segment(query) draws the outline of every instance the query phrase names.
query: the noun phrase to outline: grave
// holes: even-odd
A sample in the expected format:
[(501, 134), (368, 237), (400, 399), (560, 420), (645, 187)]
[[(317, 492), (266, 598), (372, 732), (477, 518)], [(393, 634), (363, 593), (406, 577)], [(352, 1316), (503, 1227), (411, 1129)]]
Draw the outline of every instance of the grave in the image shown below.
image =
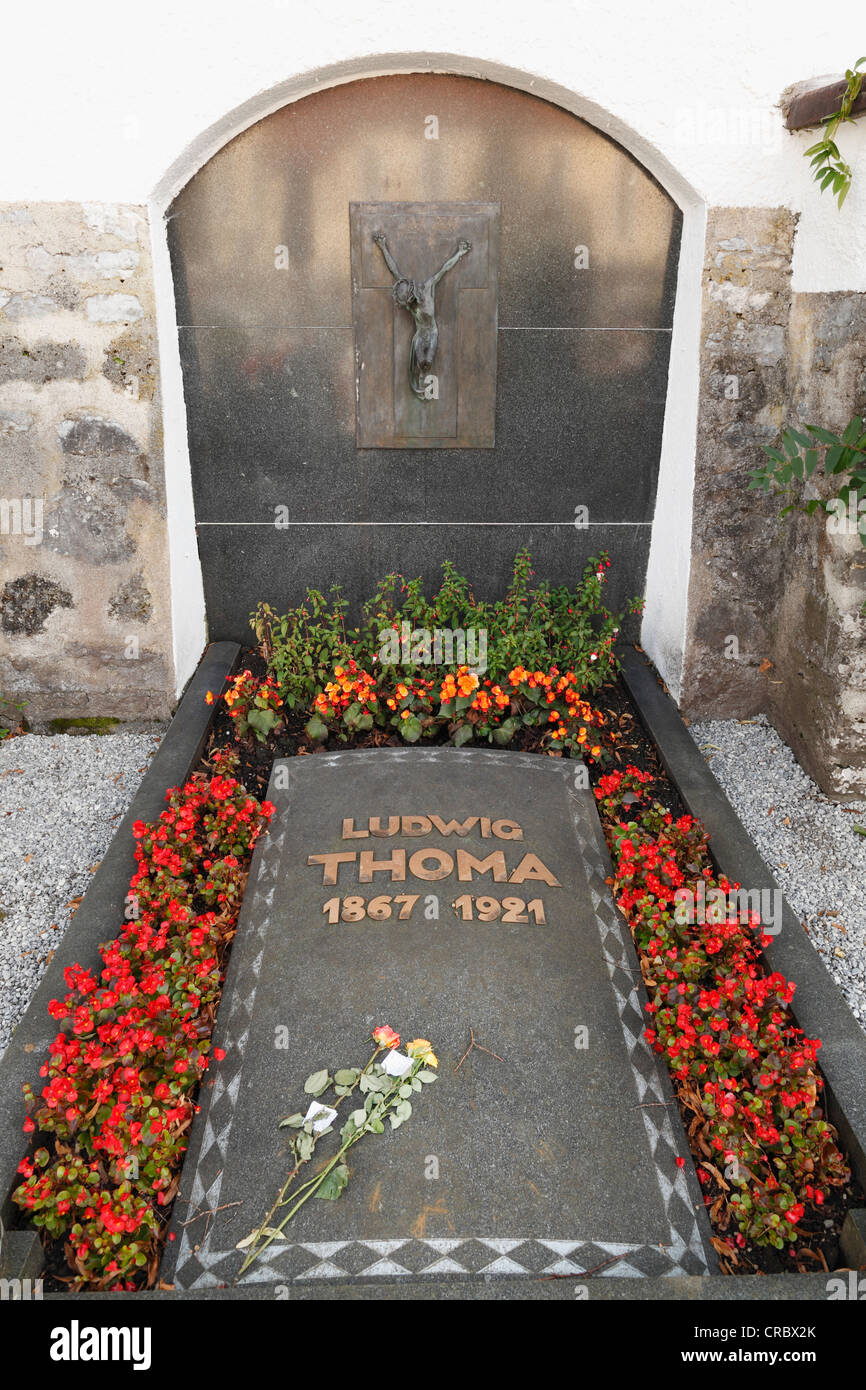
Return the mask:
[[(528, 755), (435, 748), (325, 754), (275, 762), (269, 794), (277, 808), (269, 834), (257, 845), (214, 1038), (226, 1058), (212, 1062), (193, 1129), (163, 1277), (182, 1290), (234, 1283), (244, 1256), (234, 1248), (266, 1215), (288, 1170), (282, 1117), (306, 1105), (303, 1082), (317, 1068), (358, 1064), (370, 1055), (369, 1033), (378, 1023), (430, 1039), (439, 1059), (439, 1080), (422, 1090), (409, 1123), (352, 1150), (352, 1180), (339, 1202), (310, 1201), (244, 1277), (244, 1281), (598, 1273), (619, 1276), (707, 1273), (704, 1207), (690, 1165), (676, 1166), (687, 1145), (659, 1063), (643, 1039), (637, 958), (605, 883), (609, 863), (591, 792), (580, 784), (581, 764)], [(471, 1029), (479, 1045), (464, 1060)]]

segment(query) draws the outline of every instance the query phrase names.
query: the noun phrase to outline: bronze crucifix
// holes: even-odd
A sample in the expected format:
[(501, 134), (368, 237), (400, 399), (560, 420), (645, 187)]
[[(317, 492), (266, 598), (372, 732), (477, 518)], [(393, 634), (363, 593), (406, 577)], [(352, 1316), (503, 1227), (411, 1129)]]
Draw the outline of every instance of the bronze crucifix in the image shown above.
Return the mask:
[(395, 302), (410, 313), (415, 325), (409, 356), (409, 380), (412, 391), (421, 400), (429, 399), (427, 379), (432, 370), (438, 343), (438, 327), (435, 316), (435, 289), (441, 279), (460, 259), (471, 251), (471, 243), (466, 240), (460, 241), (456, 250), (431, 277), (424, 280), (415, 280), (402, 274), (389, 251), (384, 232), (378, 231), (373, 234), (373, 241), (379, 246), (389, 271), (395, 278), (392, 292)]

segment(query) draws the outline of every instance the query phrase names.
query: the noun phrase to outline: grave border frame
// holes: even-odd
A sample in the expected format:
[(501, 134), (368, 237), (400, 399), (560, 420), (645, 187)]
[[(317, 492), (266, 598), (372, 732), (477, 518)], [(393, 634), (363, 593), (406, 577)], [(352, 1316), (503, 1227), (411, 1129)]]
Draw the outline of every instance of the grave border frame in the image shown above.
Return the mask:
[[(65, 943), (93, 945), (104, 939), (105, 914), (122, 910), (132, 866), (131, 820), (159, 814), (166, 790), (193, 771), (212, 726), (217, 706), (203, 703), (206, 690), (221, 691), (232, 672), (242, 649), (234, 642), (209, 644), (188, 684), (164, 738), (112, 840), (78, 910), (30, 1002), (0, 1063), (0, 1105), (7, 1118), (21, 1104), (20, 1083), (35, 1076), (55, 1030), (47, 1028), (46, 1001), (64, 991)], [(742, 879), (740, 855), (753, 856), (766, 868), (755, 846), (693, 740), (654, 666), (642, 651), (625, 648), (621, 676), (669, 777), (692, 814), (700, 814), (713, 838), (713, 855), (732, 879)], [(587, 1276), (594, 1300), (747, 1301), (826, 1300), (826, 1282), (832, 1273), (739, 1276), (709, 1275), (618, 1278)], [(405, 1297), (468, 1300), (574, 1297), (572, 1279), (488, 1276), (443, 1280), (411, 1276), (393, 1280), (297, 1282), (292, 1289), (292, 1299), (380, 1299), (385, 1288)], [(822, 1059), (833, 1116), (860, 1177), (866, 1172), (866, 1125), (863, 1104), (851, 1092), (854, 1074), (828, 1076)], [(810, 943), (806, 954), (801, 944), (796, 961), (786, 966), (818, 986), (822, 1006), (842, 1007), (856, 1030), (855, 1049), (866, 1085), (866, 1040), (843, 997)], [(186, 1291), (162, 1288), (133, 1292), (45, 1293), (45, 1302), (207, 1301), (225, 1297), (227, 1290), (211, 1287)], [(36, 1231), (8, 1230), (0, 1246), (0, 1274), (20, 1275), (42, 1269), (42, 1244)], [(10, 1209), (9, 1195), (17, 1180), (17, 1165), (26, 1148), (15, 1125), (7, 1123), (0, 1133), (0, 1215), (5, 1223)], [(280, 1300), (285, 1284), (251, 1282), (236, 1286), (229, 1294), (233, 1300)], [(771, 948), (776, 967), (785, 970), (784, 931)], [(796, 916), (785, 902), (785, 912), (798, 927)], [(171, 743), (171, 758), (160, 756)]]
[[(556, 1276), (580, 1277), (606, 1259), (615, 1261), (606, 1277), (686, 1277), (702, 1264), (701, 1279), (718, 1271), (709, 1222), (693, 1162), (677, 1167), (676, 1157), (689, 1154), (688, 1142), (667, 1069), (643, 1038), (645, 992), (632, 936), (607, 884), (613, 870), (593, 797), (582, 805), (572, 783), (567, 789), (572, 826), (617, 1010), (669, 1230), (670, 1245), (605, 1241), (597, 1236), (552, 1240), (468, 1234), (446, 1238), (337, 1239), (329, 1241), (273, 1241), (268, 1254), (247, 1274), (245, 1283), (282, 1281), (295, 1284), (317, 1281), (414, 1279)], [(243, 1071), (243, 1053), (252, 1018), (268, 930), (267, 910), (275, 888), (287, 825), (272, 829), (256, 846), (224, 990), (231, 994), (230, 1012), (217, 1017), (213, 1043), (226, 1054), (208, 1073), (208, 1092), (193, 1123), (177, 1199), (187, 1212), (217, 1210)], [(201, 1241), (174, 1215), (171, 1226), (177, 1240), (164, 1255), (162, 1276), (192, 1292), (227, 1283), (242, 1257), (235, 1248), (209, 1249), (212, 1227)], [(516, 771), (522, 766), (566, 780), (573, 765), (527, 753), (439, 747), (378, 750), (379, 756), (416, 763), (480, 756)], [(342, 767), (370, 756), (368, 750), (319, 753), (318, 760)], [(220, 1165), (211, 1179), (201, 1177), (204, 1165)], [(527, 1269), (516, 1256), (527, 1246), (523, 1258), (533, 1261)], [(354, 1268), (346, 1269), (334, 1261), (348, 1258)], [(399, 1262), (411, 1255), (409, 1269)], [(297, 1261), (308, 1263), (296, 1273)], [(458, 1263), (469, 1256), (470, 1267)]]

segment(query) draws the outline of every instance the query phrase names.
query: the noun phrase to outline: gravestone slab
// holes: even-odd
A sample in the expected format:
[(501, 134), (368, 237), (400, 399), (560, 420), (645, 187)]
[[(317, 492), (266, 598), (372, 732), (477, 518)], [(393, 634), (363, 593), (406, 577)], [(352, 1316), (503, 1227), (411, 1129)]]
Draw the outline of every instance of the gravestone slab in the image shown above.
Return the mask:
[[(269, 833), (256, 848), (214, 1040), (227, 1056), (212, 1066), (193, 1128), (165, 1277), (184, 1289), (234, 1282), (243, 1256), (233, 1247), (265, 1217), (287, 1170), (285, 1131), (276, 1129), (280, 1118), (304, 1106), (303, 1081), (314, 1070), (362, 1063), (371, 1054), (370, 1030), (380, 1022), (431, 1041), (440, 1061), (439, 1080), (417, 1096), (412, 1118), (397, 1131), (367, 1138), (352, 1151), (352, 1178), (339, 1202), (310, 1201), (244, 1277), (244, 1281), (451, 1275), (607, 1273), (624, 1276), (708, 1272), (696, 1210), (701, 1198), (675, 1160), (686, 1148), (657, 1060), (644, 1041), (636, 956), (604, 880), (609, 864), (591, 792), (576, 785), (576, 764), (522, 754), (436, 749), (324, 754), (275, 762), (269, 793), (277, 808)], [(370, 904), (389, 897), (390, 917), (374, 921)], [(480, 1045), (456, 1069), (470, 1042), (470, 1027)], [(217, 1214), (186, 1226), (180, 1224), (204, 1210)]]

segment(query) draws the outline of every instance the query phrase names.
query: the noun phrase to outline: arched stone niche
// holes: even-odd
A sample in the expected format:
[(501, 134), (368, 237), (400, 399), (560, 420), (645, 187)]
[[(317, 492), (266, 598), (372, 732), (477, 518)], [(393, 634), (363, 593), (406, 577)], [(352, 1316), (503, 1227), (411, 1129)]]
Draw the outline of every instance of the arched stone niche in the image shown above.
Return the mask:
[[(589, 556), (607, 548), (613, 558), (609, 604), (643, 590), (655, 507), (682, 216), (672, 198), (629, 153), (597, 129), (551, 103), (510, 87), (469, 77), (414, 72), (347, 82), (292, 102), (245, 130), (216, 153), (176, 196), (169, 211), (169, 235), (184, 382), (196, 523), (211, 637), (248, 639), (247, 615), (260, 598), (280, 608), (299, 600), (306, 585), (341, 584), (354, 604), (369, 594), (382, 574), (395, 570), (435, 583), (442, 560), (450, 557), (485, 593), (503, 590), (516, 549), (529, 545), (537, 572), (559, 583), (576, 579)], [(484, 448), (358, 448), (356, 429), (357, 374), (350, 237), (351, 203), (494, 203), (500, 208), (496, 312), (495, 445)]]

